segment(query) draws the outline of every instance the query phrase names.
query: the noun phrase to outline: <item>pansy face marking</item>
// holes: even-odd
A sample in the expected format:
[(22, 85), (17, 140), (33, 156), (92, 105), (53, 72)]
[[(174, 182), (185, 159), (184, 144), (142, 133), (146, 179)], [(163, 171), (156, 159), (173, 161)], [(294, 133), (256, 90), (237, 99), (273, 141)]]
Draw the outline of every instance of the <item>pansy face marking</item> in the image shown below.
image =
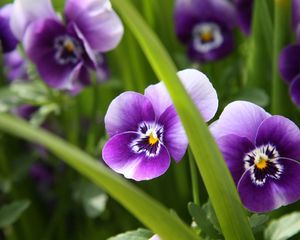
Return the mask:
[(194, 47), (197, 51), (202, 52), (208, 52), (214, 49), (219, 47), (223, 42), (223, 37), (221, 33), (220, 27), (217, 24), (209, 22), (205, 22), (207, 23), (202, 23), (195, 26), (193, 30), (193, 41)]
[(251, 174), (251, 178), (254, 184), (261, 186), (265, 183), (268, 176), (274, 179), (279, 179), (281, 174), (283, 171), (283, 167), (279, 164), (277, 160), (280, 156), (274, 145), (268, 144), (257, 148), (250, 152), (245, 155), (244, 160), (244, 164), (245, 170), (250, 170)]
[(63, 65), (71, 63), (71, 64), (75, 64), (79, 62), (83, 51), (82, 48), (79, 43), (75, 38), (65, 35), (67, 36), (61, 36), (57, 37), (54, 41), (54, 47), (56, 51), (55, 56), (56, 61), (60, 64)]
[(132, 141), (130, 145), (131, 149), (136, 153), (138, 153), (145, 152), (146, 156), (150, 157), (154, 157), (158, 155), (160, 151), (163, 138), (163, 126), (160, 125), (156, 123), (155, 123), (144, 122), (139, 125), (138, 129), (139, 137)]

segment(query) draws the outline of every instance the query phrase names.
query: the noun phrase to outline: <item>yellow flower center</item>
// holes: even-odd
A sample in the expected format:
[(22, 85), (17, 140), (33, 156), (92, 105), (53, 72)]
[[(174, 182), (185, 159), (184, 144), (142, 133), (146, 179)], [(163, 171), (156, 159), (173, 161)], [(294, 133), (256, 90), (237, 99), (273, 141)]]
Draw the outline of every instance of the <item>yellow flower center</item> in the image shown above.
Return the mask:
[(255, 160), (255, 164), (258, 169), (263, 169), (267, 167), (268, 163), (268, 158), (264, 156), (260, 156), (259, 158)]
[(208, 42), (213, 41), (213, 35), (211, 31), (206, 31), (200, 34), (202, 35), (200, 37), (203, 42)]
[(153, 145), (157, 143), (159, 139), (157, 137), (155, 133), (150, 133), (149, 138), (148, 136), (148, 141), (150, 145)]
[(72, 41), (68, 40), (67, 40), (64, 45), (65, 49), (69, 52), (73, 52), (75, 47)]

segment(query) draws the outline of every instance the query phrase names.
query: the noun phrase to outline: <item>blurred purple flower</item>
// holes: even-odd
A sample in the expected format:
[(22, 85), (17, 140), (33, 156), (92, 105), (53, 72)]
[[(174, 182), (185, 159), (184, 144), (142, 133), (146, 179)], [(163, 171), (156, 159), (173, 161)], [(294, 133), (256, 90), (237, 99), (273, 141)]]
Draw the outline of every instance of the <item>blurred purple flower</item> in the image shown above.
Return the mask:
[[(108, 109), (105, 119), (105, 126), (110, 138), (103, 148), (102, 156), (107, 165), (115, 171), (122, 174), (127, 178), (133, 179), (137, 181), (153, 179), (163, 174), (168, 168), (170, 164), (170, 156), (177, 162), (181, 160), (187, 148), (188, 141), (183, 128), (164, 84), (161, 82), (145, 89), (144, 95), (134, 92), (125, 92), (113, 100)], [(215, 90), (205, 75), (198, 71), (193, 69), (179, 71), (178, 75), (182, 82), (201, 112), (206, 121), (210, 120), (215, 114), (217, 109), (218, 103), (217, 95)]]
[(300, 20), (300, 1), (298, 0), (292, 0), (292, 24), (293, 30), (297, 33), (299, 33), (300, 29), (300, 24), (299, 26)]
[(254, 1), (252, 0), (235, 0), (236, 9), (237, 17), (239, 24), (244, 33), (248, 35), (251, 33), (252, 11), (253, 12)]
[(7, 78), (12, 82), (16, 80), (26, 80), (28, 79), (27, 68), (27, 64), (25, 60), (21, 55), (17, 49), (14, 50), (14, 51), (4, 54), (3, 58), (5, 71)]
[(290, 87), (290, 94), (293, 101), (299, 108), (300, 106), (300, 54), (300, 45), (298, 44), (296, 45), (290, 45), (283, 49), (279, 57), (279, 70), (282, 77), (289, 85)]
[(110, 50), (116, 47), (120, 40), (123, 34), (123, 26), (119, 18), (112, 9), (109, 0), (88, 0), (84, 1), (78, 0), (67, 0), (65, 8), (65, 23), (61, 22), (56, 15), (49, 0), (40, 0), (37, 5), (30, 4), (29, 0), (15, 0), (14, 7), (14, 16), (11, 21), (12, 30), (19, 33), (19, 37), (23, 40), (25, 50), (32, 62), (36, 64), (39, 73), (44, 81), (50, 86), (54, 88), (68, 90), (75, 94), (80, 91), (82, 87), (90, 84), (90, 71), (96, 71), (98, 80), (104, 80), (108, 73), (107, 67), (102, 53)]
[(35, 163), (30, 167), (29, 174), (33, 180), (37, 181), (38, 183), (45, 184), (51, 184), (53, 181), (53, 171), (50, 167), (45, 164), (41, 163)]
[(300, 158), (300, 130), (293, 122), (286, 118), (281, 116), (272, 116), (256, 105), (249, 102), (241, 101), (237, 101), (228, 105), (224, 110), (219, 119), (211, 125), (211, 130), (216, 139), (231, 173), (243, 203), (246, 208), (254, 212), (266, 212), (297, 201), (300, 197), (300, 165), (298, 161)]
[(22, 105), (13, 110), (14, 113), (20, 117), (25, 118), (23, 119), (29, 120), (34, 113), (40, 108), (36, 106), (29, 105), (23, 104), (25, 105)]
[(174, 14), (176, 33), (181, 42), (187, 45), (189, 57), (194, 60), (202, 62), (218, 60), (226, 56), (231, 53), (234, 47), (233, 34), (233, 29), (236, 24), (236, 15), (235, 10), (232, 4), (226, 0), (177, 0), (175, 6), (175, 12)]
[(4, 53), (7, 53), (15, 49), (18, 43), (18, 41), (12, 32), (10, 28), (9, 22), (10, 20), (10, 16), (12, 9), (12, 4), (7, 4), (0, 8), (0, 38), (1, 48)]

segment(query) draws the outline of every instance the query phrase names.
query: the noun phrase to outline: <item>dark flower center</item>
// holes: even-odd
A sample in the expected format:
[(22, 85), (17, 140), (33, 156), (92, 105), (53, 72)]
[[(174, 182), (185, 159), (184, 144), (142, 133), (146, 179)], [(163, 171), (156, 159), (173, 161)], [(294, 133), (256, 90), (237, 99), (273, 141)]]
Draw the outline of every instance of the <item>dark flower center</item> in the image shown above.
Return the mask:
[(205, 22), (207, 23), (201, 23), (196, 25), (193, 30), (193, 43), (195, 50), (199, 51), (200, 52), (207, 52), (219, 47), (223, 42), (223, 37), (221, 33), (220, 27), (215, 23), (209, 22)]
[(279, 154), (274, 145), (268, 144), (257, 148), (250, 152), (245, 155), (244, 160), (244, 164), (245, 170), (249, 170), (251, 173), (251, 178), (254, 184), (261, 186), (265, 183), (267, 178), (270, 177), (275, 179), (279, 179), (281, 174), (283, 170), (283, 166), (278, 163)]
[(140, 153), (145, 152), (146, 155), (150, 157), (154, 157), (158, 155), (159, 154), (163, 138), (163, 127), (156, 123), (152, 123), (144, 122), (139, 125), (138, 129), (139, 137), (134, 140), (130, 145), (130, 146), (135, 153)]
[(80, 61), (83, 50), (79, 42), (74, 38), (70, 36), (66, 35), (64, 36), (60, 36), (56, 38), (54, 42), (55, 54), (55, 58), (58, 63), (62, 65), (69, 64), (69, 63), (74, 64), (78, 63)]

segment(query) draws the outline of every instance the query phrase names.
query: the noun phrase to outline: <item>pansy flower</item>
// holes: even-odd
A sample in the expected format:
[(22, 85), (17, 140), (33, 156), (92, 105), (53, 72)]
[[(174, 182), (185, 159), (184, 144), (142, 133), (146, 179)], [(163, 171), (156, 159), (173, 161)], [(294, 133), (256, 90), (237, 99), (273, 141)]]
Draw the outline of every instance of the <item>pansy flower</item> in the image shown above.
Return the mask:
[(290, 45), (283, 49), (280, 54), (279, 59), (279, 70), (283, 79), (289, 84), (290, 90), (290, 94), (293, 101), (299, 108), (300, 106), (300, 67), (299, 69), (300, 63), (300, 47), (299, 43), (294, 45)]
[(76, 93), (84, 86), (90, 84), (90, 71), (96, 71), (98, 79), (103, 79), (107, 74), (107, 70), (102, 70), (105, 65), (103, 55), (100, 53), (106, 52), (116, 47), (120, 40), (123, 34), (123, 26), (119, 18), (112, 9), (109, 0), (67, 0), (64, 12), (64, 21), (61, 21), (55, 13), (49, 0), (39, 0), (34, 4), (28, 0), (14, 0), (13, 17), (11, 23), (12, 30), (17, 33), (19, 38), (23, 41), (24, 47), (27, 54), (31, 60), (37, 67), (37, 69), (42, 78), (49, 86), (59, 89), (66, 89)]
[(181, 42), (187, 45), (189, 57), (193, 60), (203, 62), (217, 60), (226, 56), (231, 53), (234, 47), (233, 34), (233, 29), (236, 24), (236, 19), (235, 10), (232, 4), (226, 0), (178, 0), (176, 1), (174, 18), (175, 22), (176, 33)]
[[(153, 179), (163, 174), (169, 168), (171, 156), (178, 163), (184, 155), (187, 148), (188, 142), (186, 135), (164, 84), (161, 82), (147, 87), (144, 94), (129, 91), (121, 94), (112, 101), (105, 116), (105, 127), (110, 138), (103, 148), (102, 155), (103, 159), (108, 166), (115, 171), (122, 174), (127, 178), (133, 179), (137, 181)], [(216, 91), (205, 75), (198, 71), (193, 69), (189, 69), (178, 72), (178, 75), (187, 91), (197, 106), (205, 120), (208, 121), (215, 115), (217, 109), (218, 103)]]
[(2, 51), (2, 52), (7, 53), (15, 49), (18, 43), (18, 41), (12, 32), (10, 28), (10, 23), (9, 25), (10, 20), (10, 17), (12, 9), (12, 4), (7, 4), (0, 8), (0, 44)]
[(5, 74), (9, 81), (14, 82), (12, 81), (19, 80), (27, 80), (28, 78), (27, 69), (28, 65), (26, 61), (21, 55), (17, 49), (14, 50), (8, 53), (4, 54), (3, 59), (3, 63), (5, 71)]
[(238, 22), (243, 32), (248, 35), (251, 33), (252, 14), (253, 10), (254, 2), (253, 0), (235, 0), (236, 11), (237, 15)]
[(237, 101), (228, 105), (224, 110), (219, 119), (211, 125), (211, 130), (216, 139), (237, 187), (241, 200), (246, 208), (254, 212), (266, 212), (297, 201), (300, 197), (300, 165), (298, 161), (300, 158), (300, 130), (293, 122), (286, 118), (281, 116), (273, 116), (266, 112), (260, 107), (249, 102), (241, 101)]

